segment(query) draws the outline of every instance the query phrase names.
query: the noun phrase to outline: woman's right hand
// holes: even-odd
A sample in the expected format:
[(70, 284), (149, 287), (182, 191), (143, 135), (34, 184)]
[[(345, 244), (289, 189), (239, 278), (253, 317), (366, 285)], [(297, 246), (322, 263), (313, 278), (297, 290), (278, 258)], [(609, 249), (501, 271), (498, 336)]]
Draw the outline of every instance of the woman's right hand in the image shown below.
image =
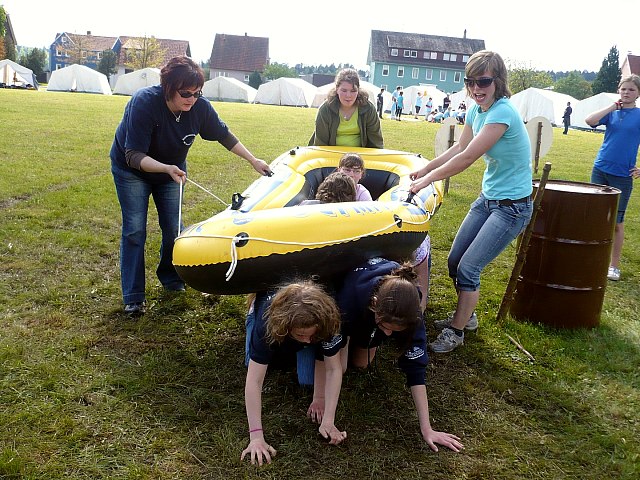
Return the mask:
[(247, 454), (250, 454), (251, 464), (255, 465), (256, 463), (260, 466), (262, 466), (264, 460), (267, 463), (271, 463), (271, 458), (276, 455), (277, 451), (266, 442), (262, 436), (251, 440), (247, 448), (243, 450), (241, 457), (241, 462)]
[(184, 184), (186, 181), (186, 172), (182, 171), (180, 168), (175, 165), (167, 165), (166, 171), (165, 173), (169, 174), (173, 180), (177, 183)]

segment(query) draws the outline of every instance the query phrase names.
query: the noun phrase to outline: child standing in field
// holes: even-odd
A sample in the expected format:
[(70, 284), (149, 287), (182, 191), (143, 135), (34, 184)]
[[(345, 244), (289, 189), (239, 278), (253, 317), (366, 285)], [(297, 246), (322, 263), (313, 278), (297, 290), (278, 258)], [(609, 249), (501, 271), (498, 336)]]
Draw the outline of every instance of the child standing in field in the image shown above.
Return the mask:
[(262, 406), (262, 388), (268, 367), (283, 367), (296, 362), (296, 353), (304, 348), (313, 348), (324, 361), (316, 360), (313, 399), (306, 415), (319, 424), (319, 433), (332, 444), (339, 444), (347, 437), (346, 432), (338, 430), (334, 424), (343, 371), (339, 353), (344, 345), (343, 338), (340, 334), (340, 314), (334, 299), (318, 284), (307, 279), (284, 285), (275, 291), (258, 293), (247, 317), (247, 347), (248, 367), (245, 386), (245, 397), (250, 443), (242, 452), (241, 461), (248, 454), (252, 464), (270, 463), (277, 451), (265, 440), (261, 414)]

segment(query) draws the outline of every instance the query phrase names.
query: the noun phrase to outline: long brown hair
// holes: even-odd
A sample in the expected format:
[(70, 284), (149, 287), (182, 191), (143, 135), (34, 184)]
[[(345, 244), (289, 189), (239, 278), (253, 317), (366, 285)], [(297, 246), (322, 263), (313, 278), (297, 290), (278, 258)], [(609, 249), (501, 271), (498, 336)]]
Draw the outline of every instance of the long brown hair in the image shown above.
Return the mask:
[[(495, 52), (487, 50), (482, 50), (473, 54), (469, 59), (465, 68), (465, 75), (469, 78), (477, 78), (483, 75), (486, 71), (490, 71), (494, 79), (495, 89), (495, 100), (505, 97), (511, 97), (512, 94), (508, 85), (508, 75), (507, 68), (501, 56)], [(469, 87), (466, 87), (468, 95), (472, 97), (472, 93)]]
[(342, 82), (350, 83), (352, 86), (358, 90), (357, 98), (355, 104), (358, 106), (366, 105), (369, 97), (368, 93), (364, 90), (360, 89), (360, 79), (356, 70), (351, 68), (345, 68), (338, 72), (335, 78), (334, 85), (328, 93), (327, 96), (327, 102), (330, 102), (337, 97), (337, 90)]

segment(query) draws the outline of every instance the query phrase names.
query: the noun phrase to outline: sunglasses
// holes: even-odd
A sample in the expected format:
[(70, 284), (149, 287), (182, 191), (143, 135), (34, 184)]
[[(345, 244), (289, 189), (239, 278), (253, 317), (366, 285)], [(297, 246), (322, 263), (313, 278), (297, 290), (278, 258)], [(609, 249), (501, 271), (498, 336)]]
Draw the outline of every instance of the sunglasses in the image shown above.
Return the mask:
[(201, 90), (198, 91), (194, 93), (183, 91), (178, 91), (178, 92), (181, 97), (186, 99), (192, 97), (199, 98), (203, 96), (203, 94)]
[(493, 77), (482, 77), (484, 78), (472, 79), (468, 78), (464, 78), (464, 82), (467, 87), (471, 88), (475, 85), (476, 85), (480, 88), (486, 88), (490, 86), (493, 82), (495, 78)]

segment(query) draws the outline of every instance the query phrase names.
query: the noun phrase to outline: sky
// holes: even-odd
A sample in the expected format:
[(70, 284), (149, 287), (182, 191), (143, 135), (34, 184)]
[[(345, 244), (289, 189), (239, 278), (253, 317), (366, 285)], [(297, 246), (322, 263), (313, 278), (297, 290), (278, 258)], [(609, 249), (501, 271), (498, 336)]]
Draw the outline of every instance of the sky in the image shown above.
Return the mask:
[[(595, 1), (539, 0), (527, 6), (523, 2), (496, 0), (472, 1), (468, 0), (411, 2), (409, 6), (378, 0), (363, 1), (245, 0), (174, 2), (139, 0), (108, 0), (104, 3), (82, 0), (61, 0), (42, 2), (23, 0), (0, 0), (10, 17), (18, 45), (30, 47), (49, 47), (58, 32), (84, 34), (88, 31), (100, 36), (150, 36), (189, 41), (193, 60), (208, 61), (216, 33), (269, 37), (270, 62), (311, 65), (348, 63), (365, 70), (371, 30), (378, 30), (462, 37), (466, 28), (468, 38), (485, 40), (485, 48), (498, 52), (511, 66), (554, 71), (598, 71), (612, 47), (617, 46), (621, 65), (627, 53), (640, 54), (640, 36), (633, 23), (615, 20), (626, 15), (637, 18), (637, 0), (617, 0), (611, 11), (597, 10)], [(517, 6), (517, 12), (508, 7)]]

